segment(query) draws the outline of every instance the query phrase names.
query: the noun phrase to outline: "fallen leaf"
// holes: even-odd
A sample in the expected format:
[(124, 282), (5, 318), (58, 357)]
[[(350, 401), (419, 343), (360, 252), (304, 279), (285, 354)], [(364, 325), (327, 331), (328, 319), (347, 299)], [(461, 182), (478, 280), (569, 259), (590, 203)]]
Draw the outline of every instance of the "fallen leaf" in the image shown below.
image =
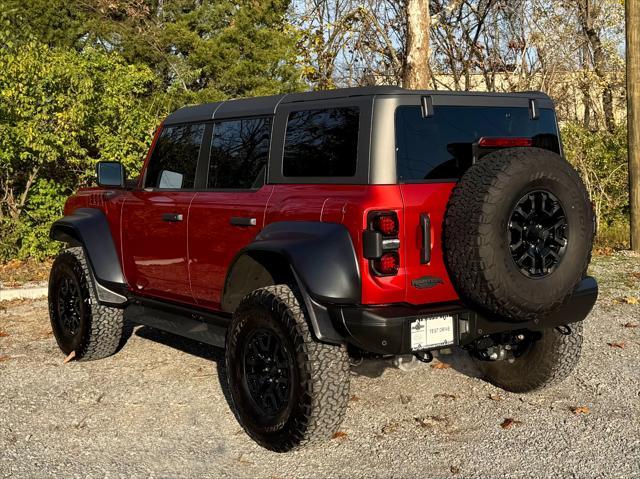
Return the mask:
[(432, 369), (446, 369), (451, 368), (451, 365), (447, 363), (439, 362), (435, 364), (430, 365)]
[(631, 276), (634, 278), (638, 280), (640, 280), (640, 272), (633, 272), (632, 271)]
[(586, 406), (574, 406), (569, 409), (575, 414), (588, 414), (590, 413), (590, 409)]
[(9, 333), (2, 331), (0, 331), (0, 337), (8, 337), (10, 336)]
[(410, 395), (402, 395), (402, 394), (398, 397), (400, 398), (400, 402), (404, 405), (409, 404), (407, 403), (411, 402), (412, 398)]
[(639, 301), (637, 297), (631, 296), (627, 296), (622, 299), (622, 303), (623, 302), (627, 304), (631, 304), (633, 305), (638, 304)]
[(7, 355), (0, 355), (0, 362), (4, 362), (9, 360), (12, 359), (11, 356)]
[(237, 462), (242, 464), (249, 465), (253, 465), (253, 462), (252, 462), (243, 458), (244, 454), (240, 454), (236, 459)]
[(428, 416), (423, 418), (419, 417), (415, 417), (414, 419), (421, 427), (426, 428), (430, 428), (444, 423), (448, 423), (448, 419), (444, 417), (438, 416)]
[(452, 394), (444, 393), (436, 393), (438, 394), (434, 394), (434, 398), (457, 399), (457, 396)]
[(452, 465), (451, 467), (450, 465), (450, 472), (455, 475), (460, 473), (460, 468)]
[(398, 430), (399, 424), (396, 422), (391, 422), (386, 424), (381, 428), (381, 432), (384, 434), (389, 434), (394, 432)]
[(72, 360), (76, 357), (76, 353), (77, 352), (73, 351), (67, 355), (63, 361), (63, 364), (66, 364)]
[(355, 402), (359, 401), (360, 399), (357, 395), (353, 395), (350, 397), (350, 401)]
[(338, 431), (334, 433), (332, 437), (334, 439), (344, 439), (348, 436), (346, 432)]
[(503, 397), (498, 394), (494, 393), (492, 393), (488, 396), (490, 400), (496, 401), (500, 401), (504, 399)]
[(519, 425), (522, 424), (522, 421), (516, 420), (512, 418), (505, 418), (503, 422), (500, 424), (500, 428), (507, 429), (515, 425)]
[(623, 342), (608, 342), (607, 345), (613, 348), (624, 349), (625, 345), (625, 343)]
[(624, 328), (637, 328), (639, 326), (638, 323), (637, 323), (628, 322), (623, 325)]

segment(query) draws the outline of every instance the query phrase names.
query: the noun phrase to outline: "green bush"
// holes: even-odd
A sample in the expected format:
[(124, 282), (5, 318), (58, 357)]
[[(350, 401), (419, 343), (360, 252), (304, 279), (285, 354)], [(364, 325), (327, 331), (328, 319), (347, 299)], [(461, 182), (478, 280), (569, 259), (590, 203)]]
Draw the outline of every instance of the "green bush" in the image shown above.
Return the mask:
[[(621, 225), (628, 221), (629, 210), (628, 191), (627, 129), (625, 124), (618, 125), (612, 132), (604, 131), (591, 131), (576, 123), (567, 123), (561, 127), (564, 151), (567, 158), (574, 166), (580, 174), (584, 181), (594, 206), (599, 230), (605, 231), (614, 225)], [(620, 231), (620, 227), (616, 227), (616, 231)]]

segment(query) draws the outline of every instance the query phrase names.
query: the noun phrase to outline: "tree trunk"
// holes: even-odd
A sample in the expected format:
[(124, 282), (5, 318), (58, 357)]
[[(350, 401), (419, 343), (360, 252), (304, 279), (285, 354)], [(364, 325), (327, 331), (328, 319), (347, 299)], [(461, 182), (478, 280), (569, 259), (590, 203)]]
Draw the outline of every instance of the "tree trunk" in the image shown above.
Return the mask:
[(430, 85), (430, 78), (428, 65), (430, 56), (430, 23), (429, 0), (406, 0), (406, 13), (407, 29), (406, 52), (403, 76), (403, 87), (411, 89), (427, 89)]
[(606, 57), (600, 34), (594, 26), (591, 14), (591, 9), (590, 0), (585, 0), (580, 9), (582, 26), (583, 31), (593, 52), (593, 62), (594, 70), (601, 84), (602, 90), (602, 99), (604, 114), (604, 122), (608, 131), (612, 131), (615, 127), (615, 122), (613, 102), (613, 94), (609, 77), (607, 72)]
[(630, 201), (631, 239), (631, 249), (640, 252), (640, 0), (626, 0), (626, 54), (627, 78), (628, 126), (628, 148), (629, 170)]

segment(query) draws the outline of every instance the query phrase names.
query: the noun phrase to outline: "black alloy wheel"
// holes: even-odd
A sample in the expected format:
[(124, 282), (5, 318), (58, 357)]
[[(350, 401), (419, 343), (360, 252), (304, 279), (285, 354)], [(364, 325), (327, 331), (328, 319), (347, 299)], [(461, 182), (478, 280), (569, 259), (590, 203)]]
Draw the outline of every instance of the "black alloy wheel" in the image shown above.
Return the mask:
[(285, 411), (291, 400), (291, 386), (293, 374), (293, 358), (281, 340), (272, 330), (261, 328), (253, 331), (246, 339), (243, 350), (244, 376), (245, 386), (255, 406), (265, 415), (270, 417), (277, 416)]
[(560, 262), (565, 252), (568, 241), (568, 226), (565, 212), (558, 198), (548, 191), (536, 190), (528, 193), (519, 200), (511, 213), (508, 225), (509, 245), (512, 258), (519, 269), (525, 276), (532, 278), (542, 278), (552, 273)]
[(64, 334), (70, 337), (75, 337), (80, 332), (82, 318), (84, 313), (84, 308), (82, 294), (78, 282), (71, 272), (66, 270), (60, 273), (57, 291), (56, 304), (56, 318)]

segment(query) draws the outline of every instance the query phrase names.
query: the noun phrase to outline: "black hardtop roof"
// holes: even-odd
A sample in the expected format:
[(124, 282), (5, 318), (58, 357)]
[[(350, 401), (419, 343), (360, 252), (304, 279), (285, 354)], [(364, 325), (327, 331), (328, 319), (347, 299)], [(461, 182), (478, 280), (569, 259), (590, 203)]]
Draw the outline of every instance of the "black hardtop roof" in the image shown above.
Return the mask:
[(468, 96), (479, 97), (512, 97), (534, 99), (551, 100), (545, 93), (536, 91), (512, 93), (478, 92), (466, 92), (443, 90), (412, 90), (394, 86), (372, 86), (368, 87), (360, 87), (286, 94), (258, 97), (226, 100), (224, 101), (183, 107), (170, 114), (164, 121), (164, 125), (171, 124), (194, 122), (248, 116), (273, 115), (278, 105), (307, 101), (316, 101), (355, 97), (382, 95), (404, 95), (437, 96), (444, 95), (462, 97)]

